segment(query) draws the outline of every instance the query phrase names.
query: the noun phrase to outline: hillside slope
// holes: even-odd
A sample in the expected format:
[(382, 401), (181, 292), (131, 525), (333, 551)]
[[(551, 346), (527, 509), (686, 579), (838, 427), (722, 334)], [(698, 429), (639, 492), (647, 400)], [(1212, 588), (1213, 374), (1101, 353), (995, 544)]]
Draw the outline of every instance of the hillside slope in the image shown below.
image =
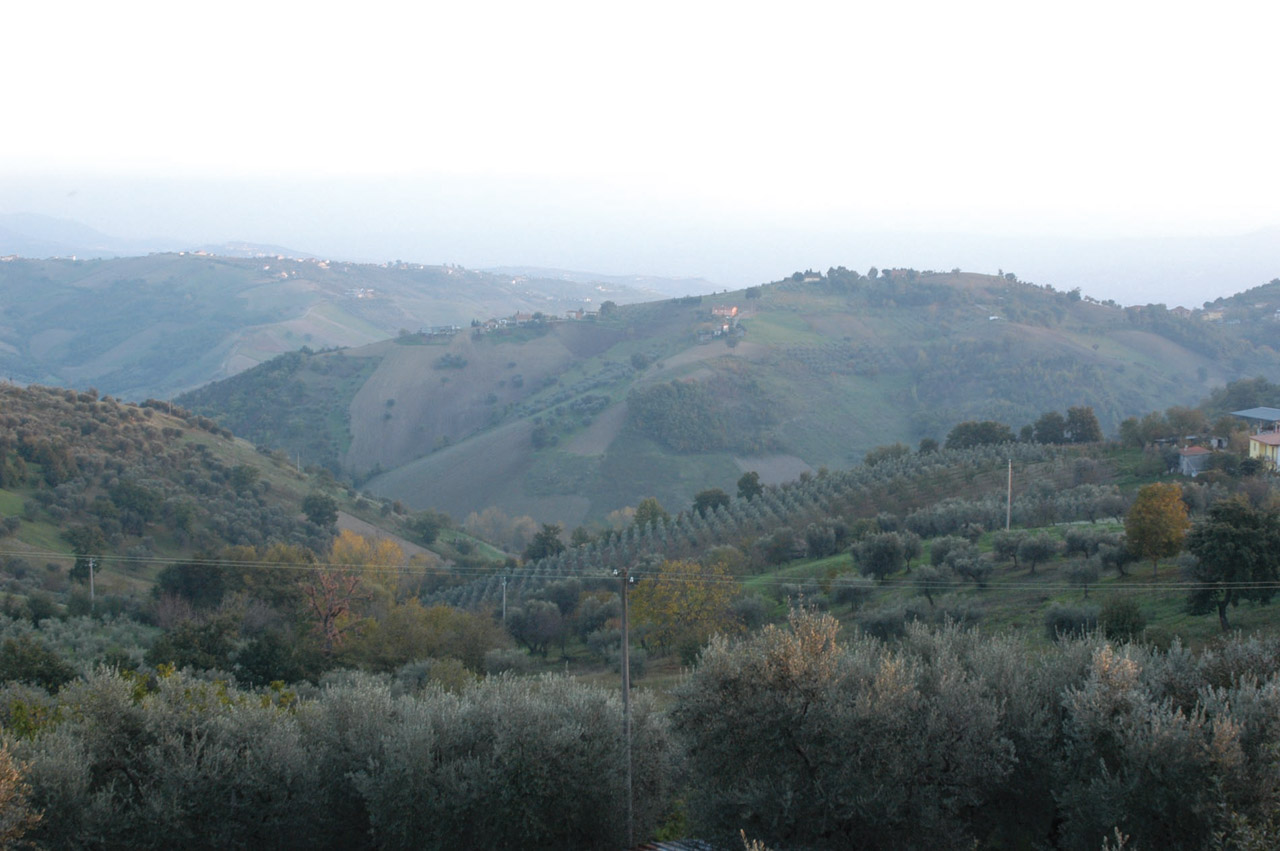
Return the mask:
[[(871, 278), (836, 269), (734, 293), (627, 306), (597, 321), (549, 323), (432, 341), (411, 338), (338, 353), (309, 354), (294, 362), (293, 399), (264, 384), (270, 365), (183, 399), (183, 403), (226, 423), (241, 434), (276, 445), (280, 434), (255, 431), (255, 417), (287, 418), (296, 436), (279, 443), (292, 449), (323, 421), (331, 434), (326, 462), (368, 483), (373, 492), (459, 516), (490, 506), (576, 526), (652, 495), (674, 509), (687, 505), (695, 491), (715, 486), (731, 492), (742, 471), (758, 470), (767, 481), (782, 481), (819, 466), (848, 467), (878, 444), (943, 437), (960, 420), (995, 419), (1018, 428), (1048, 411), (1090, 404), (1109, 433), (1126, 417), (1199, 401), (1211, 387), (1280, 368), (1280, 325), (1264, 315), (1238, 326), (1180, 317), (1159, 306), (1125, 309), (993, 276), (895, 271)], [(347, 375), (356, 359), (372, 370), (357, 390)]]
[(207, 419), (161, 403), (139, 406), (85, 392), (41, 387), (20, 388), (0, 383), (0, 565), (4, 566), (3, 587), (10, 594), (66, 590), (69, 567), (82, 555), (93, 555), (98, 564), (97, 591), (125, 599), (145, 597), (152, 580), (167, 563), (220, 552), (231, 546), (262, 548), (275, 544), (300, 545), (320, 554), (327, 551), (334, 528), (316, 525), (303, 515), (304, 498), (314, 493), (328, 494), (340, 512), (337, 527), (394, 539), (406, 554), (423, 554), (428, 562), (440, 560), (402, 536), (414, 537), (408, 516), (353, 496), (328, 476), (302, 472), (281, 453), (264, 454)]
[(167, 396), (240, 371), (282, 353), (303, 347), (356, 346), (435, 326), (467, 326), (471, 321), (520, 311), (561, 313), (572, 308), (591, 308), (606, 300), (627, 304), (653, 295), (621, 284), (534, 278), (410, 264), (368, 265), (276, 256), (230, 257), (184, 252), (105, 260), (30, 260), (8, 257), (0, 261), (0, 289), (6, 297), (0, 316), (0, 374), (15, 382), (98, 388), (101, 392), (132, 399)]

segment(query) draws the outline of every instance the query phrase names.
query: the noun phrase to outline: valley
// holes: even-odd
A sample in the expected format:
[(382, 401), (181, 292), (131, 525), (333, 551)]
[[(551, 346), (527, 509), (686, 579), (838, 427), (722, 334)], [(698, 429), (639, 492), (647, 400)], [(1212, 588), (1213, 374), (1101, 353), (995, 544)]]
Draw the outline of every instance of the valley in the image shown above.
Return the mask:
[[(1277, 370), (1277, 283), (1185, 316), (1157, 305), (1128, 309), (995, 276), (897, 271), (866, 276), (835, 269), (717, 295), (498, 315), (331, 348), (298, 347), (169, 400), (124, 401), (96, 390), (0, 384), (0, 764), (12, 754), (28, 782), (7, 811), (43, 813), (23, 828), (50, 845), (170, 845), (195, 833), (239, 845), (288, 832), (297, 847), (389, 847), (400, 834), (441, 844), (618, 847), (622, 814), (619, 681), (624, 645), (631, 674), (637, 828), (643, 836), (731, 838), (740, 825), (780, 843), (824, 847), (828, 828), (884, 842), (1093, 848), (1114, 825), (1176, 845), (1146, 788), (1193, 799), (1207, 773), (1234, 772), (1177, 836), (1268, 836), (1269, 799), (1243, 794), (1273, 775), (1271, 694), (1280, 656), (1270, 603), (1280, 575), (1274, 472), (1250, 453), (1250, 423), (1232, 412), (1280, 404)], [(842, 795), (859, 795), (869, 771), (920, 799), (963, 787), (974, 808), (843, 810)], [(206, 309), (198, 304), (97, 354), (160, 364), (165, 341)], [(812, 814), (800, 819), (723, 768), (761, 762)], [(1148, 552), (1135, 505), (1163, 493), (1174, 546)], [(47, 359), (84, 343), (65, 323), (9, 345)], [(838, 760), (790, 764), (776, 737), (861, 755), (852, 774)], [(554, 781), (521, 783), (520, 807), (489, 814), (489, 803), (550, 764)], [(1116, 812), (1098, 810), (1088, 792), (1118, 775)], [(319, 329), (323, 300), (277, 328)], [(1194, 477), (1178, 474), (1187, 445), (1205, 461)], [(421, 805), (446, 795), (457, 822)], [(624, 593), (632, 615), (625, 639), (620, 616)], [(725, 801), (752, 798), (746, 817)]]

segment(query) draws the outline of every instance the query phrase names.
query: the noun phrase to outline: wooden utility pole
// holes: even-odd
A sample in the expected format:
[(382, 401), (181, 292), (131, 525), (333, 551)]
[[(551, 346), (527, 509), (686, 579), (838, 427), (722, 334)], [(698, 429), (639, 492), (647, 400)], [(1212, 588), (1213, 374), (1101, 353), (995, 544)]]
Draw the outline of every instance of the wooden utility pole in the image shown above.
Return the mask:
[(1012, 482), (1012, 463), (1010, 458), (1008, 464), (1008, 478), (1007, 501), (1006, 524), (1005, 530), (1009, 531), (1011, 527)]
[(631, 719), (630, 709), (629, 638), (628, 589), (630, 582), (629, 569), (625, 566), (618, 572), (621, 584), (622, 629), (621, 666), (623, 714), (623, 733), (626, 762), (627, 848), (634, 847), (633, 785)]

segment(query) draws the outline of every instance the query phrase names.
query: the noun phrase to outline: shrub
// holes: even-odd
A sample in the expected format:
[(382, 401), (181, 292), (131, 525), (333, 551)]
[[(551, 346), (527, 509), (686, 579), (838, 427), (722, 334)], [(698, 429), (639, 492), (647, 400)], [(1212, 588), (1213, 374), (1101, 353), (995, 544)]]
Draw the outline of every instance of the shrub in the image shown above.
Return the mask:
[(1136, 599), (1129, 596), (1113, 596), (1104, 601), (1098, 615), (1098, 624), (1108, 638), (1118, 641), (1131, 641), (1139, 637), (1146, 625), (1146, 620)]
[(51, 691), (55, 691), (76, 677), (76, 671), (40, 640), (32, 636), (24, 636), (6, 639), (0, 645), (0, 681), (25, 683), (40, 686)]
[(1098, 617), (1098, 608), (1090, 606), (1075, 606), (1053, 603), (1045, 613), (1044, 622), (1046, 634), (1051, 640), (1058, 641), (1067, 638), (1076, 638), (1084, 636), (1091, 632), (1097, 627)]

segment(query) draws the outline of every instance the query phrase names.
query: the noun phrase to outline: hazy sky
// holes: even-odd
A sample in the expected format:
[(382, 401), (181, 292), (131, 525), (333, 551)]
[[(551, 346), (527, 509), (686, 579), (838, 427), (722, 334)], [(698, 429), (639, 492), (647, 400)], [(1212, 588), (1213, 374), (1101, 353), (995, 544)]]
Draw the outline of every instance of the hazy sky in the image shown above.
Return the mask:
[[(626, 233), (689, 258), (689, 267), (634, 270), (716, 275), (687, 236), (813, 229), (831, 235), (894, 231), (1078, 237), (1222, 235), (1280, 225), (1274, 39), (1280, 15), (1271, 3), (1078, 2), (1052, 5), (1022, 2), (746, 3), (454, 2), (448, 3), (94, 2), (44, 1), (7, 7), (0, 77), (6, 81), (0, 144), (1, 212), (32, 211), (77, 218), (108, 232), (167, 226), (174, 237), (294, 240), (312, 220), (315, 240), (368, 238), (366, 252), (427, 253), (412, 259), (577, 265), (593, 256), (575, 239)], [(476, 234), (455, 252), (424, 237), (459, 219), (482, 231), (496, 216), (506, 249)], [(264, 206), (242, 201), (254, 181), (277, 187)], [(350, 217), (298, 208), (327, 196)], [(381, 191), (400, 226), (372, 214)], [(537, 257), (512, 256), (521, 245)]]

